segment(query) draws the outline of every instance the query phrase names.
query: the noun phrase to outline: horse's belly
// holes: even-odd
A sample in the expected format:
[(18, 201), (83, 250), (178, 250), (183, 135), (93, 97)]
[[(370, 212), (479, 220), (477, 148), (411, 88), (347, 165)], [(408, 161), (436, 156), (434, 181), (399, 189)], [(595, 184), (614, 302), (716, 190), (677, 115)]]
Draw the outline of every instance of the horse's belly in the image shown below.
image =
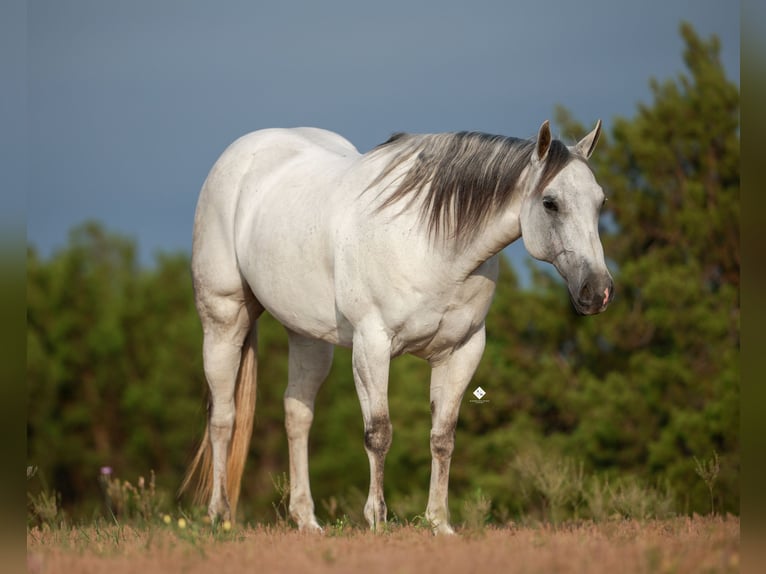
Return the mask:
[(345, 344), (336, 315), (331, 265), (320, 246), (321, 240), (308, 234), (292, 231), (290, 239), (277, 233), (271, 235), (254, 232), (252, 246), (245, 256), (240, 255), (240, 267), (244, 277), (260, 304), (282, 324), (289, 329), (300, 334), (338, 344)]
[(334, 302), (331, 290), (323, 279), (315, 273), (313, 277), (297, 274), (295, 278), (284, 276), (274, 278), (269, 276), (270, 268), (256, 265), (252, 273), (248, 272), (248, 281), (254, 294), (263, 307), (283, 325), (290, 330), (308, 337), (325, 340), (334, 344), (350, 344), (345, 341), (334, 312)]

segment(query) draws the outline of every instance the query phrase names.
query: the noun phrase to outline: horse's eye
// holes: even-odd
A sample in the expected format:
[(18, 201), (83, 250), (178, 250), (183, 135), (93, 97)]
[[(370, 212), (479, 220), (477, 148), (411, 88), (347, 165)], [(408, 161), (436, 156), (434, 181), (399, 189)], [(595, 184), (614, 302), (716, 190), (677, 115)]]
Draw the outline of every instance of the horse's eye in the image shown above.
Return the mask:
[(558, 210), (558, 206), (554, 199), (553, 199), (549, 197), (544, 197), (543, 200), (543, 205), (546, 210), (553, 212), (557, 212)]

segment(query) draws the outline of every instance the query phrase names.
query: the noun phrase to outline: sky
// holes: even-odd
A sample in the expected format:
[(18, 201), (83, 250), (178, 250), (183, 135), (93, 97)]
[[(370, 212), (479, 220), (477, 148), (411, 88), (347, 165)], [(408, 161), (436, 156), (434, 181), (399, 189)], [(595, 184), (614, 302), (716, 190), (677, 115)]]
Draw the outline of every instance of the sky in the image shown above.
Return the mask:
[[(26, 211), (26, 239), (44, 258), (66, 246), (70, 229), (87, 220), (98, 220), (109, 230), (136, 240), (142, 264), (151, 265), (157, 252), (190, 251), (193, 218), (198, 192), (212, 164), (229, 143), (247, 132), (266, 127), (315, 126), (337, 131), (365, 152), (397, 131), (422, 132), (473, 130), (530, 138), (561, 104), (581, 122), (591, 126), (600, 117), (609, 131), (615, 117), (634, 117), (638, 102), (651, 103), (650, 78), (669, 79), (684, 71), (679, 23), (688, 20), (703, 38), (715, 33), (722, 42), (722, 60), (730, 78), (739, 84), (739, 4), (717, 0), (660, 0), (648, 2), (595, 0), (567, 1), (449, 0), (311, 1), (67, 0), (28, 0), (22, 48), (10, 97), (22, 102), (25, 113), (15, 120), (16, 148), (0, 150), (11, 161), (20, 147), (28, 153), (1, 176), (6, 189), (27, 189), (26, 196), (6, 202), (5, 222)], [(521, 241), (508, 251), (515, 263), (523, 260)]]

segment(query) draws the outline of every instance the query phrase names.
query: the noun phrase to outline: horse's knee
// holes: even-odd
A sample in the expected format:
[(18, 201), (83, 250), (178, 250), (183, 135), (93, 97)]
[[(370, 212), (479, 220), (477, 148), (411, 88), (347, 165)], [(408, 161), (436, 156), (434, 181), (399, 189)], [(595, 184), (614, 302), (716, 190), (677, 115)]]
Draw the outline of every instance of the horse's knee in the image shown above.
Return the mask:
[(432, 431), (430, 437), (430, 441), (432, 456), (439, 459), (451, 458), (454, 450), (455, 430), (454, 425), (453, 427), (440, 431)]
[(377, 417), (372, 420), (369, 426), (365, 431), (365, 445), (368, 450), (379, 455), (385, 455), (388, 451), (391, 445), (392, 439), (392, 426), (388, 417)]

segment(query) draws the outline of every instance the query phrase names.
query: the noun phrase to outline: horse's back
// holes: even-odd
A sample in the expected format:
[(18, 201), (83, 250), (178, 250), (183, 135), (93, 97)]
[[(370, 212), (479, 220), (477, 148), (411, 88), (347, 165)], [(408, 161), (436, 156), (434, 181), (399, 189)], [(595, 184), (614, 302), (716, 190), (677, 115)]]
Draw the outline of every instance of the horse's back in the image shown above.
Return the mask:
[(306, 127), (297, 127), (293, 128), (270, 128), (254, 131), (244, 135), (233, 142), (223, 153), (216, 163), (225, 162), (230, 158), (240, 159), (243, 153), (246, 156), (260, 153), (267, 151), (279, 150), (289, 155), (310, 152), (322, 151), (341, 156), (355, 155), (359, 153), (352, 143), (342, 136), (334, 132), (320, 128)]
[(279, 129), (273, 130), (281, 137), (283, 136), (305, 145), (309, 145), (318, 146), (342, 156), (359, 153), (355, 146), (344, 137), (334, 132), (320, 128), (308, 127)]

